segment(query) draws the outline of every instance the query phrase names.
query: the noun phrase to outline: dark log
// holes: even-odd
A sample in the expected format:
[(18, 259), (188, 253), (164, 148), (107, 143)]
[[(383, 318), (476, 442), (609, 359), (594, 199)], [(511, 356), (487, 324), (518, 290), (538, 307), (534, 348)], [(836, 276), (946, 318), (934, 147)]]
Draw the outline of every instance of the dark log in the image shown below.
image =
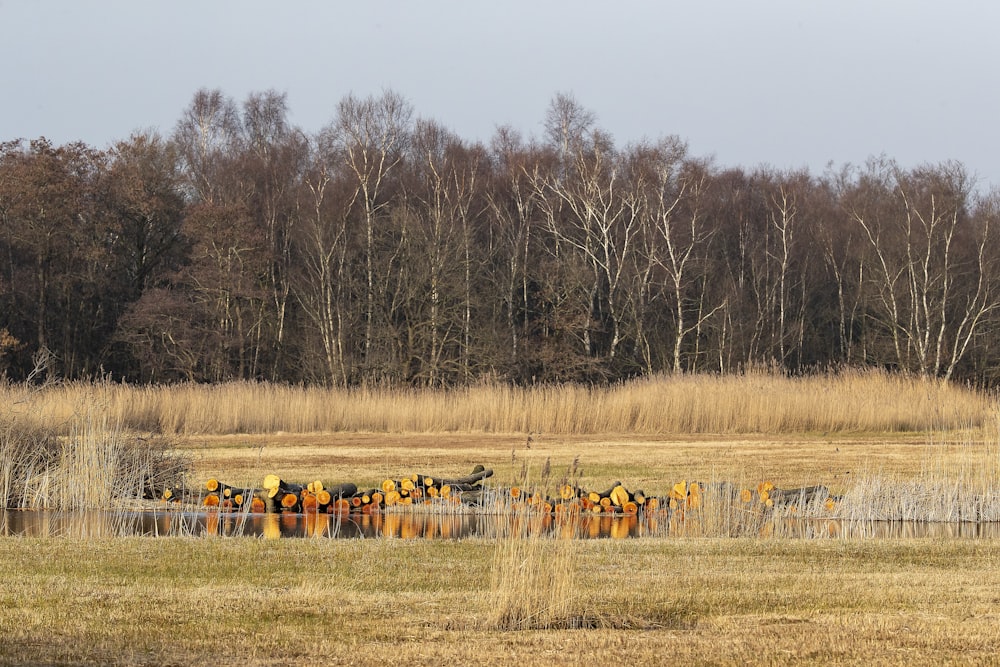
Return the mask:
[(477, 466), (478, 470), (469, 475), (463, 477), (448, 479), (443, 479), (437, 480), (437, 485), (440, 486), (448, 485), (454, 488), (458, 485), (465, 485), (474, 484), (490, 477), (494, 474), (492, 469), (486, 469), (481, 466)]
[(267, 495), (272, 498), (276, 498), (280, 501), (283, 496), (290, 494), (301, 497), (302, 494), (306, 489), (304, 485), (281, 481), (279, 485), (270, 489), (267, 489)]
[(475, 483), (466, 483), (458, 482), (449, 485), (453, 494), (457, 492), (463, 493), (482, 490), (481, 486)]
[(338, 498), (347, 498), (355, 495), (359, 492), (357, 486), (353, 483), (348, 482), (327, 487), (324, 490), (330, 494), (332, 500), (334, 501)]
[(484, 490), (481, 486), (472, 485), (468, 491), (455, 491), (456, 495), (459, 495), (462, 503), (466, 505), (479, 506), (483, 504), (484, 498)]
[(829, 488), (823, 485), (817, 485), (792, 489), (773, 489), (769, 492), (769, 496), (775, 505), (785, 505), (795, 503), (808, 504), (814, 502), (824, 502), (830, 497)]
[(280, 513), (282, 509), (281, 500), (284, 496), (280, 495), (273, 495), (269, 492), (264, 492), (261, 497), (265, 506), (265, 512), (270, 514), (275, 513)]

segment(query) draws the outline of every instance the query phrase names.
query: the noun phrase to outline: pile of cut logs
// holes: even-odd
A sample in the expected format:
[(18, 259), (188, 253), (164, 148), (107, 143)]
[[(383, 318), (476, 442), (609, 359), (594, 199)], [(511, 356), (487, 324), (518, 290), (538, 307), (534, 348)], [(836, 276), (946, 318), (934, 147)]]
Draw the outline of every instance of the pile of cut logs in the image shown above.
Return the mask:
[(276, 475), (266, 475), (260, 488), (239, 488), (209, 478), (204, 491), (196, 495), (165, 489), (163, 500), (193, 502), (223, 511), (247, 511), (255, 513), (325, 513), (379, 512), (389, 508), (417, 505), (478, 507), (488, 511), (531, 509), (548, 514), (581, 513), (633, 515), (658, 511), (695, 511), (701, 509), (707, 495), (764, 512), (777, 507), (797, 508), (823, 506), (827, 511), (834, 508), (835, 500), (824, 485), (794, 489), (778, 489), (770, 482), (762, 482), (754, 489), (740, 488), (727, 483), (707, 484), (683, 481), (673, 485), (666, 496), (648, 496), (641, 490), (629, 490), (618, 481), (602, 491), (589, 491), (573, 484), (560, 485), (555, 496), (516, 485), (508, 487), (487, 487), (481, 483), (493, 475), (493, 471), (479, 465), (468, 475), (456, 478), (440, 478), (430, 475), (414, 474), (397, 479), (385, 479), (378, 488), (360, 489), (353, 482), (327, 486), (320, 480), (302, 484), (286, 482)]

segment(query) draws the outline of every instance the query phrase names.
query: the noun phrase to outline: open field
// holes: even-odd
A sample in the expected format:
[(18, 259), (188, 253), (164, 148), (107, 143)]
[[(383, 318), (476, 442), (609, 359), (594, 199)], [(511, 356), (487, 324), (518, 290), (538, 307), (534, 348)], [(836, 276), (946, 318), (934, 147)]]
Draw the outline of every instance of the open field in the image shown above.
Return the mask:
[[(542, 665), (606, 662), (720, 664), (991, 664), (1000, 649), (1000, 541), (985, 539), (814, 539), (695, 538), (577, 541), (508, 537), (454, 541), (207, 538), (1, 538), (0, 550), (0, 664), (226, 664), (259, 665), (419, 663)], [(613, 388), (476, 389), (459, 393), (310, 390), (256, 386), (153, 388), (66, 385), (38, 391), (6, 387), (3, 469), (16, 472), (18, 459), (4, 452), (30, 451), (33, 440), (22, 437), (48, 425), (54, 450), (76, 440), (97, 452), (119, 451), (112, 444), (166, 441), (190, 465), (185, 476), (196, 488), (211, 476), (236, 485), (257, 485), (270, 472), (292, 481), (352, 482), (364, 486), (414, 472), (461, 476), (480, 463), (495, 470), (494, 484), (540, 480), (548, 467), (552, 484), (572, 468), (580, 486), (603, 489), (615, 481), (661, 495), (679, 480), (726, 481), (749, 488), (766, 479), (783, 488), (823, 483), (835, 494), (855, 494), (867, 508), (895, 483), (995, 498), (1000, 484), (1000, 442), (994, 398), (957, 387), (876, 374), (813, 378), (677, 378)], [(551, 623), (528, 619), (529, 629), (511, 629), (495, 616), (537, 591), (539, 614), (558, 607)], [(524, 566), (536, 561), (552, 565), (552, 577)], [(89, 478), (71, 471), (66, 486)]]
[(674, 664), (991, 664), (1000, 650), (1000, 547), (994, 542), (965, 540), (845, 541), (731, 540), (586, 541), (566, 543), (578, 568), (570, 607), (587, 628), (499, 631), (483, 627), (492, 607), (489, 586), (493, 545), (485, 540), (452, 542), (300, 540), (271, 542), (239, 539), (133, 538), (102, 541), (0, 539), (0, 664), (236, 664), (245, 665), (364, 664), (485, 664), (497, 665)]
[(944, 475), (965, 470), (996, 454), (996, 448), (978, 432), (961, 432), (934, 435), (909, 433), (834, 435), (812, 435), (666, 436), (604, 435), (578, 436), (533, 434), (529, 444), (526, 436), (475, 433), (403, 434), (356, 433), (189, 436), (178, 439), (179, 449), (191, 455), (194, 481), (215, 477), (239, 485), (259, 484), (265, 474), (274, 473), (286, 479), (304, 481), (318, 478), (335, 483), (346, 481), (374, 487), (384, 479), (415, 472), (448, 475), (466, 474), (477, 463), (496, 470), (495, 483), (511, 483), (527, 464), (529, 477), (538, 475), (547, 460), (556, 478), (577, 462), (580, 482), (586, 488), (604, 488), (618, 479), (629, 488), (641, 488), (650, 494), (665, 494), (676, 480), (728, 481), (749, 486), (768, 479), (783, 488), (824, 483), (835, 493), (843, 493), (858, 477), (873, 474), (906, 479), (936, 471)]

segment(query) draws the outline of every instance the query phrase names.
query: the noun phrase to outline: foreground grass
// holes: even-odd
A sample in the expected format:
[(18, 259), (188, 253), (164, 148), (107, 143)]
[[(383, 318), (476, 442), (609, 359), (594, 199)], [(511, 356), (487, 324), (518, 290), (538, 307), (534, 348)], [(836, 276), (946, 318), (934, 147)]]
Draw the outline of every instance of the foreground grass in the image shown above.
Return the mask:
[(139, 538), (109, 540), (3, 539), (0, 548), (0, 664), (235, 664), (250, 665), (423, 663), (535, 665), (604, 663), (661, 664), (665, 661), (704, 664), (980, 664), (992, 661), (999, 651), (997, 592), (1000, 588), (1000, 544), (992, 541), (843, 541), (733, 540), (585, 541), (568, 543), (578, 567), (569, 608), (589, 625), (588, 629), (500, 632), (486, 629), (493, 601), (488, 593), (494, 546), (488, 541), (447, 542)]

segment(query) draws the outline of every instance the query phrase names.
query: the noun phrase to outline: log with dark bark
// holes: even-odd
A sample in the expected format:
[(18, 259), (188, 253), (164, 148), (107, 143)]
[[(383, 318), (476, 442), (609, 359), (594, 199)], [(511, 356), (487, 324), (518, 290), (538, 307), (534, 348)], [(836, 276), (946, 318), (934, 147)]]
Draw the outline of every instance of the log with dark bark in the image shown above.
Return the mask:
[(355, 495), (359, 492), (356, 484), (348, 482), (325, 487), (324, 490), (329, 493), (332, 500), (334, 501), (339, 498), (347, 498)]
[(438, 487), (446, 485), (453, 487), (457, 485), (466, 485), (475, 484), (490, 477), (494, 474), (492, 469), (487, 469), (477, 465), (477, 469), (469, 475), (461, 477), (448, 479), (442, 479), (438, 480)]
[(822, 503), (826, 501), (830, 496), (829, 488), (823, 485), (817, 485), (792, 489), (773, 489), (769, 491), (769, 497), (773, 502), (775, 506), (781, 506), (795, 504), (805, 505), (816, 502)]

